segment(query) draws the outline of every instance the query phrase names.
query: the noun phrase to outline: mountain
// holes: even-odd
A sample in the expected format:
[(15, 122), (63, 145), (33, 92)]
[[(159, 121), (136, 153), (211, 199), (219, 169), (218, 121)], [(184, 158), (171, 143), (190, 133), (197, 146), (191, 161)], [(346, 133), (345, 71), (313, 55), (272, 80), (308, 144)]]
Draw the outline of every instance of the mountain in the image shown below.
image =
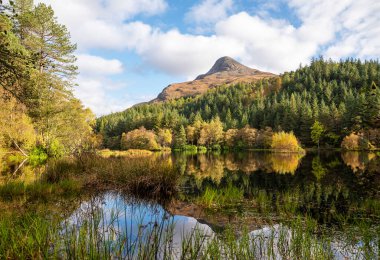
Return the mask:
[(159, 94), (157, 98), (151, 101), (152, 103), (176, 99), (183, 97), (194, 96), (202, 94), (210, 89), (224, 84), (229, 85), (241, 82), (245, 83), (254, 82), (261, 79), (277, 76), (274, 74), (260, 71), (246, 66), (229, 57), (223, 57), (218, 59), (210, 70), (206, 73), (198, 76), (195, 80), (181, 83), (172, 84), (168, 86)]

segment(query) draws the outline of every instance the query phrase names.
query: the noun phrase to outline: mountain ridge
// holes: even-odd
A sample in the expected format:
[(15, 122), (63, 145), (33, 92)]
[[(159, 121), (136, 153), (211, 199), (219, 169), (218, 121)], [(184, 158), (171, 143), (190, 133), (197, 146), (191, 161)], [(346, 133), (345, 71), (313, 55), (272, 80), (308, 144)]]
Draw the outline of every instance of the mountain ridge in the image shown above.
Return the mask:
[(195, 96), (203, 94), (208, 91), (208, 90), (221, 85), (232, 85), (240, 82), (245, 83), (254, 82), (266, 78), (274, 77), (278, 76), (269, 72), (263, 72), (256, 69), (250, 68), (227, 56), (225, 56), (218, 59), (207, 73), (197, 76), (194, 80), (180, 83), (174, 83), (167, 86), (156, 98), (148, 103), (162, 102), (183, 97)]

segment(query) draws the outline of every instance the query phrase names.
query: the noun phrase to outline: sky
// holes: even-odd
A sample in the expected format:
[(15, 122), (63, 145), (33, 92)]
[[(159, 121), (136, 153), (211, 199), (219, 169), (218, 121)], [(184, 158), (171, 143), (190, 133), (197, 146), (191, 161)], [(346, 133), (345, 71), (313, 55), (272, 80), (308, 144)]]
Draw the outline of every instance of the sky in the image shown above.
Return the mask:
[(36, 0), (52, 6), (59, 22), (67, 26), (72, 38), (72, 42), (77, 44), (77, 52), (79, 73), (75, 95), (98, 116), (123, 110), (135, 104), (153, 99), (169, 84), (194, 79), (197, 75), (207, 72), (219, 57), (229, 56), (250, 67), (274, 73), (279, 73), (296, 69), (301, 65), (307, 65), (313, 57), (321, 56), (335, 60), (351, 57), (365, 59), (380, 59), (380, 0), (198, 0), (194, 1), (182, 0)]

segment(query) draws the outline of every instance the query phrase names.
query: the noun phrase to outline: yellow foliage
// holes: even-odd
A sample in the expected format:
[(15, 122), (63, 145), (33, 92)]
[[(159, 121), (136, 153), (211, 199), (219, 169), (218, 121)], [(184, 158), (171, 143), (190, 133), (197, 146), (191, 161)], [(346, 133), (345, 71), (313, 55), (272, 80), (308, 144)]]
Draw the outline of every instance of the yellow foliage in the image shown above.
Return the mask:
[(372, 144), (367, 140), (364, 138), (362, 134), (358, 134), (352, 133), (351, 134), (345, 137), (344, 138), (341, 144), (341, 148), (345, 150), (371, 150), (374, 148)]
[(282, 153), (280, 154), (274, 154), (270, 157), (272, 165), (273, 170), (277, 173), (282, 174), (289, 173), (294, 174), (298, 167), (300, 162), (300, 160), (302, 157), (302, 155), (294, 153)]
[(303, 150), (294, 134), (292, 132), (288, 133), (281, 131), (282, 132), (275, 133), (272, 138), (271, 148), (277, 151), (282, 152), (303, 152)]
[(136, 129), (127, 133), (123, 133), (121, 140), (121, 148), (125, 150), (132, 149), (154, 150), (158, 149), (160, 148), (156, 140), (157, 139), (155, 133), (151, 131), (146, 130), (144, 127), (140, 127), (142, 128)]
[(354, 172), (360, 171), (364, 171), (366, 168), (369, 162), (377, 156), (373, 153), (361, 153), (357, 151), (346, 151), (341, 154), (343, 160), (346, 165), (350, 167), (353, 171)]
[(35, 131), (31, 122), (30, 118), (26, 115), (24, 106), (20, 104), (12, 97), (4, 95), (4, 93), (0, 92), (1, 97), (0, 98), (0, 146), (6, 149), (9, 148), (13, 148), (18, 149), (17, 145), (22, 149), (29, 149), (35, 145), (36, 138)]

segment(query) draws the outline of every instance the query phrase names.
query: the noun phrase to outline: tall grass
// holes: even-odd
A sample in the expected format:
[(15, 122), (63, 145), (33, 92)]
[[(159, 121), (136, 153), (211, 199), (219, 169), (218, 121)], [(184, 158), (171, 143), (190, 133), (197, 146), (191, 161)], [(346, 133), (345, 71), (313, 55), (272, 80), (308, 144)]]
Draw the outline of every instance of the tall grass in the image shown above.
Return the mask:
[(379, 259), (379, 233), (370, 226), (363, 223), (358, 224), (350, 235), (338, 236), (325, 233), (320, 228), (315, 221), (309, 218), (298, 218), (281, 225), (271, 225), (251, 232), (246, 229), (238, 235), (233, 228), (228, 228), (222, 233), (210, 233), (198, 226), (188, 232), (184, 232), (179, 236), (175, 228), (176, 224), (172, 219), (160, 214), (146, 224), (142, 222), (133, 229), (128, 220), (128, 212), (115, 211), (107, 215), (104, 211), (95, 209), (89, 212), (81, 218), (68, 219), (62, 222), (52, 218), (43, 217), (33, 214), (17, 217), (9, 216), (3, 216), (0, 221), (0, 259), (44, 259), (48, 258), (73, 259), (330, 259), (334, 258), (361, 259)]
[(78, 158), (66, 158), (58, 160), (53, 160), (48, 163), (46, 167), (46, 171), (38, 180), (33, 183), (28, 184), (15, 180), (11, 180), (0, 186), (0, 198), (11, 199), (23, 196), (30, 198), (43, 198), (49, 195), (74, 195), (80, 192), (107, 190), (117, 190), (126, 192), (138, 196), (153, 198), (167, 198), (177, 192), (178, 188), (178, 175), (170, 160), (160, 160), (156, 158), (149, 157), (145, 158), (128, 158), (118, 157), (105, 158), (95, 155), (84, 155)]
[(197, 203), (204, 206), (209, 207), (216, 207), (227, 206), (231, 204), (235, 204), (240, 202), (242, 201), (244, 197), (243, 190), (240, 189), (230, 184), (227, 187), (218, 189), (210, 187), (206, 187), (206, 188), (203, 194), (197, 199)]

